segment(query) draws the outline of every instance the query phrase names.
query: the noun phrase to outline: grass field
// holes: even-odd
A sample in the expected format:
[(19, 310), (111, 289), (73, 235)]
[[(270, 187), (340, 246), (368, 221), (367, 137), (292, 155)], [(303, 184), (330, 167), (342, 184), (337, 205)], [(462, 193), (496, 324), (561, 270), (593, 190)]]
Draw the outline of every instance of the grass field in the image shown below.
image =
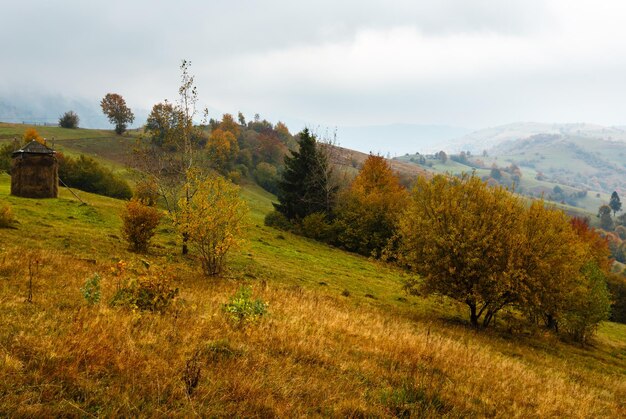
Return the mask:
[[(465, 308), (445, 298), (408, 296), (401, 290), (406, 272), (294, 235), (263, 226), (263, 217), (271, 208), (272, 195), (254, 185), (244, 185), (242, 195), (250, 206), (245, 246), (234, 253), (224, 278), (208, 279), (202, 276), (196, 258), (180, 256), (178, 240), (167, 220), (162, 223), (148, 255), (130, 254), (121, 238), (119, 214), (124, 202), (78, 191), (87, 205), (83, 205), (62, 187), (58, 199), (36, 200), (9, 196), (9, 176), (0, 174), (0, 204), (10, 204), (19, 223), (0, 233), (0, 416), (188, 416), (463, 417), (623, 417), (626, 413), (626, 325), (603, 323), (596, 340), (587, 348), (569, 344), (539, 330), (529, 330), (499, 321), (494, 329), (477, 332), (467, 327)], [(120, 280), (111, 272), (119, 260), (127, 261), (129, 276), (164, 268), (180, 291), (177, 304), (162, 314), (109, 306)], [(268, 314), (257, 322), (241, 327), (229, 320), (222, 307), (243, 283), (252, 287), (255, 296), (268, 303)], [(96, 271), (102, 278), (102, 300), (90, 307), (79, 290)], [(188, 378), (199, 372), (197, 384), (189, 391)], [(87, 154), (97, 146), (81, 141)], [(26, 302), (32, 277), (32, 303)]]
[[(32, 200), (8, 196), (8, 176), (1, 175), (0, 202), (11, 204), (19, 221), (15, 229), (0, 230), (0, 308), (4, 325), (0, 332), (0, 413), (22, 416), (146, 415), (369, 416), (488, 416), (617, 417), (626, 414), (626, 326), (606, 323), (593, 346), (582, 348), (566, 344), (547, 334), (509, 333), (504, 329), (476, 333), (465, 326), (463, 308), (445, 299), (409, 297), (401, 292), (404, 272), (262, 225), (263, 214), (270, 209), (270, 195), (255, 187), (246, 187), (242, 193), (251, 206), (247, 245), (234, 256), (226, 277), (215, 281), (203, 278), (194, 259), (178, 256), (176, 238), (164, 224), (149, 255), (129, 254), (119, 236), (119, 201), (81, 192), (89, 206), (82, 205), (62, 188), (59, 200)], [(107, 303), (117, 285), (109, 270), (121, 259), (139, 271), (145, 262), (170, 269), (181, 292), (179, 304), (174, 312), (155, 314), (110, 307)], [(269, 305), (269, 317), (241, 329), (230, 323), (220, 308), (243, 282), (249, 284)], [(102, 302), (89, 308), (80, 293), (80, 287), (94, 271), (103, 275)], [(187, 394), (184, 378), (191, 359), (201, 371), (200, 379), (192, 394)], [(41, 263), (33, 284), (33, 303), (25, 302), (28, 291), (28, 263), (35, 259)]]

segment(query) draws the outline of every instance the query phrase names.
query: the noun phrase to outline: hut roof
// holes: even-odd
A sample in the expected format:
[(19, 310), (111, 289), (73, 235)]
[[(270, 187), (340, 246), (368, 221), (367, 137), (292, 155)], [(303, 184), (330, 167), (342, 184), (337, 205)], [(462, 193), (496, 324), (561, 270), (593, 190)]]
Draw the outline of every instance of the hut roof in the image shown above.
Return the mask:
[(35, 140), (33, 140), (20, 149), (12, 153), (13, 157), (15, 157), (21, 154), (54, 154), (55, 151), (43, 144)]

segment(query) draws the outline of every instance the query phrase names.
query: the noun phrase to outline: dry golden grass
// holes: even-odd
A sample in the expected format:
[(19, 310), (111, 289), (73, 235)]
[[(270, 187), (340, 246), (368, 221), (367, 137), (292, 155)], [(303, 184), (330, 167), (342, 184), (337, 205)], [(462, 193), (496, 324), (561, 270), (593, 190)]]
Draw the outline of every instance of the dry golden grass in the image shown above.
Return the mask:
[[(616, 357), (614, 366), (572, 350), (548, 336), (519, 341), (438, 322), (413, 321), (397, 311), (368, 306), (357, 307), (347, 299), (293, 287), (251, 282), (256, 295), (269, 303), (269, 315), (244, 328), (231, 323), (221, 308), (242, 283), (234, 280), (208, 281), (182, 265), (176, 265), (176, 285), (182, 290), (178, 303), (164, 315), (108, 306), (118, 281), (110, 272), (111, 264), (95, 264), (51, 251), (24, 251), (18, 247), (7, 247), (0, 256), (0, 416), (249, 416), (268, 417), (319, 416), (350, 417), (407, 415), (426, 417), (450, 416), (543, 417), (623, 417), (626, 413), (625, 357)], [(86, 278), (98, 271), (102, 276), (102, 302), (89, 308), (79, 291)], [(28, 264), (40, 267), (33, 280), (33, 303), (28, 302)], [(199, 371), (201, 376), (193, 389), (185, 383)], [(139, 261), (129, 263), (137, 270), (144, 269)], [(624, 351), (624, 346), (610, 346), (607, 350)]]

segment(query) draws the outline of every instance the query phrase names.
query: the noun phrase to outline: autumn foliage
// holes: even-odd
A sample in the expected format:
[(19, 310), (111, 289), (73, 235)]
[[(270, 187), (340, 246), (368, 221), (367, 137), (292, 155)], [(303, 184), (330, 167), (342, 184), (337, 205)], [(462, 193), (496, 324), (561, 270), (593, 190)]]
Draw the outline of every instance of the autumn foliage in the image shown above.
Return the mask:
[(42, 144), (44, 143), (44, 138), (40, 136), (40, 135), (35, 128), (28, 128), (24, 133), (22, 138), (23, 138), (24, 143), (27, 143), (32, 141), (33, 140), (37, 141)]
[(247, 207), (245, 203), (239, 196), (239, 188), (219, 175), (211, 175), (203, 179), (191, 178), (187, 189), (196, 191), (191, 201), (183, 198), (179, 202), (179, 210), (174, 215), (174, 220), (180, 231), (188, 235), (189, 241), (198, 253), (200, 257), (204, 273), (208, 276), (215, 276), (220, 274), (223, 270), (227, 254), (240, 244), (244, 223), (244, 218), (247, 213)]
[(132, 250), (136, 252), (143, 252), (147, 250), (150, 242), (160, 221), (161, 217), (160, 211), (155, 208), (145, 205), (138, 200), (134, 199), (126, 204), (122, 217), (123, 224), (122, 229), (122, 233), (124, 238), (129, 244)]
[(121, 95), (114, 93), (108, 93), (102, 100), (100, 104), (103, 112), (112, 124), (115, 124), (115, 132), (119, 135), (123, 134), (126, 130), (128, 124), (134, 122), (134, 115), (129, 107), (127, 106), (125, 101)]
[(206, 146), (212, 166), (221, 171), (226, 170), (235, 159), (239, 150), (236, 135), (230, 131), (219, 128), (211, 132)]
[(397, 222), (408, 201), (408, 192), (400, 183), (399, 179), (392, 171), (386, 160), (380, 156), (370, 155), (365, 162), (360, 172), (346, 192), (340, 197), (337, 212), (337, 223), (340, 231), (338, 239), (342, 246), (349, 250), (369, 256), (379, 256), (395, 232)]
[(577, 222), (571, 223), (562, 211), (545, 207), (544, 202), (536, 201), (527, 209), (520, 199), (501, 187), (489, 187), (479, 179), (472, 176), (450, 179), (437, 175), (433, 180), (418, 179), (407, 211), (400, 222), (399, 234), (400, 246), (399, 258), (407, 267), (423, 276), (423, 283), (412, 281), (406, 286), (413, 292), (425, 291), (447, 296), (466, 304), (470, 310), (470, 320), (473, 325), (487, 326), (498, 312), (507, 307), (520, 309), (533, 322), (543, 322), (547, 327), (557, 330), (562, 324), (575, 339), (585, 341), (598, 323), (608, 317), (608, 302), (604, 277), (607, 273), (608, 255), (605, 244), (596, 234)]

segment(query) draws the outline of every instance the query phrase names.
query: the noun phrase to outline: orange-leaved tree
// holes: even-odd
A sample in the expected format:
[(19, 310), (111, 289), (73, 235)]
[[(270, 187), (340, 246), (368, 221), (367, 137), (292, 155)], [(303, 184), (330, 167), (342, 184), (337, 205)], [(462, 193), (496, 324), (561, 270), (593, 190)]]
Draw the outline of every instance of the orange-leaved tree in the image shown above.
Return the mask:
[(24, 143), (27, 143), (33, 140), (35, 140), (42, 144), (44, 144), (44, 138), (40, 136), (40, 135), (35, 128), (28, 128), (24, 133), (22, 138), (23, 138)]
[(348, 249), (369, 256), (379, 257), (391, 238), (395, 233), (397, 224), (401, 213), (406, 207), (408, 203), (408, 192), (400, 183), (398, 176), (394, 174), (387, 161), (382, 156), (370, 155), (366, 160), (361, 170), (347, 191), (340, 196), (338, 202), (336, 223), (339, 230), (339, 243)]
[(123, 134), (126, 130), (128, 124), (134, 122), (134, 115), (129, 107), (127, 106), (125, 101), (121, 95), (114, 93), (107, 93), (100, 103), (103, 112), (112, 124), (115, 124), (115, 132), (119, 135)]

